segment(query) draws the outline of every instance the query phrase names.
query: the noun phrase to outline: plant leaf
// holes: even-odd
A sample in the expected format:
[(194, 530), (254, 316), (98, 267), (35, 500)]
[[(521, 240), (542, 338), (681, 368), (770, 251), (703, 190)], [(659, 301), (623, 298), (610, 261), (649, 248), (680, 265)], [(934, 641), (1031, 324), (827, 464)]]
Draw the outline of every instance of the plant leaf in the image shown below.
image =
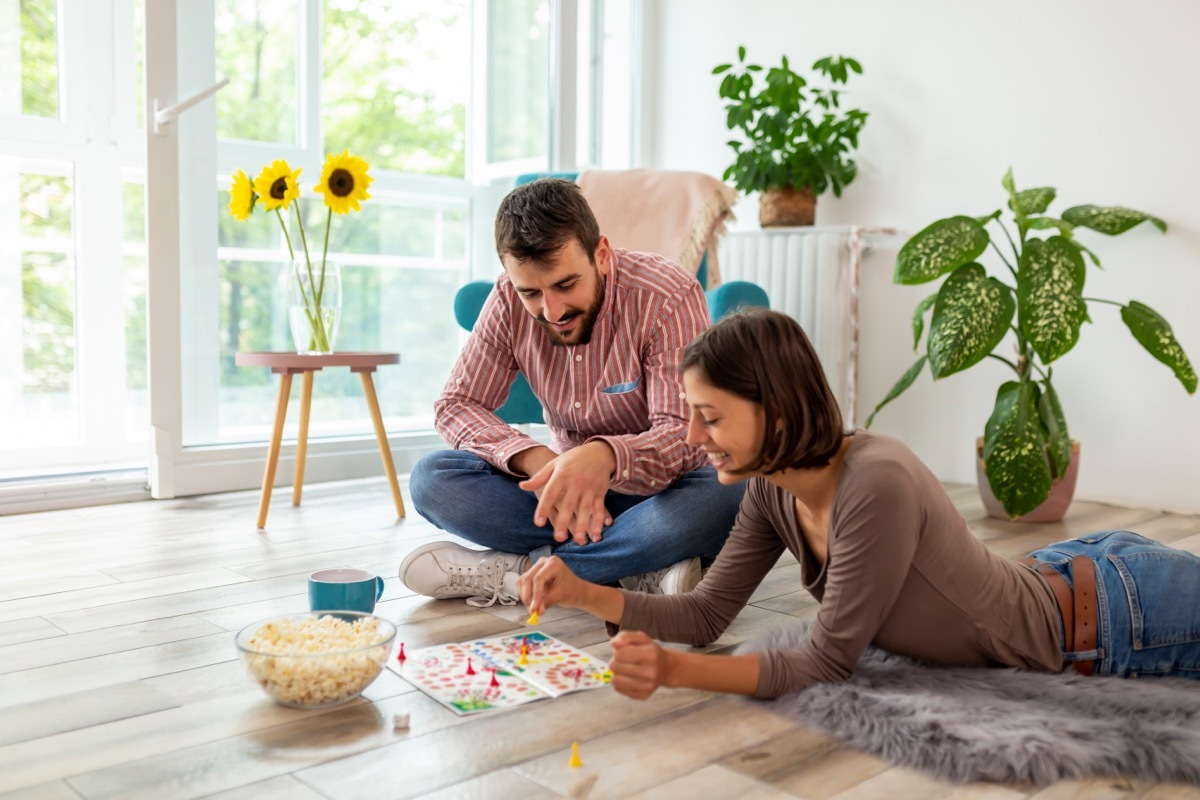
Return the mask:
[(1062, 215), (1063, 219), (1077, 226), (1086, 227), (1108, 235), (1119, 235), (1148, 220), (1161, 231), (1167, 231), (1167, 225), (1162, 219), (1140, 211), (1118, 206), (1080, 205), (1066, 210)]
[(990, 240), (986, 231), (976, 220), (966, 216), (956, 216), (935, 222), (913, 236), (902, 247), (897, 257), (894, 279), (897, 284), (916, 284), (928, 282), (973, 261), (984, 252)]
[(1060, 235), (1046, 240), (1032, 239), (1027, 241), (1021, 256), (1017, 292), (1021, 329), (1043, 362), (1049, 364), (1071, 350), (1078, 341), (1081, 326), (1087, 318), (1087, 307), (1082, 295), (1086, 272), (1086, 268), (1078, 249)]
[(890, 390), (883, 400), (877, 405), (865, 423), (865, 428), (870, 428), (874, 418), (880, 410), (910, 387), (917, 377), (928, 359), (927, 355), (922, 355), (904, 374)]
[(1051, 217), (1040, 216), (1030, 218), (1025, 221), (1026, 228), (1032, 230), (1038, 230), (1057, 229), (1064, 235), (1070, 235), (1075, 227), (1069, 222)]
[(1002, 178), (1002, 187), (1005, 188), (1010, 195), (1015, 195), (1016, 191), (1012, 169), (1010, 166)]
[(937, 292), (923, 299), (918, 305), (914, 311), (912, 322), (914, 337), (913, 346), (914, 352), (916, 349), (924, 329), (924, 315), (933, 305), (937, 298)]
[(970, 263), (960, 267), (948, 277), (938, 293), (930, 327), (927, 350), (934, 379), (939, 379), (972, 366), (991, 352), (1005, 336), (1011, 324), (1015, 310), (1015, 302), (1009, 288), (994, 278), (988, 277), (980, 263)]
[(1002, 209), (998, 209), (987, 216), (976, 217), (973, 219), (981, 226), (985, 225), (990, 221), (999, 219), (1002, 214)]
[(1016, 212), (1018, 216), (1026, 216), (1032, 214), (1043, 214), (1056, 196), (1056, 189), (1052, 187), (1038, 187), (1021, 191), (1015, 193), (1009, 203), (1009, 208)]
[(1047, 434), (1047, 443), (1055, 480), (1063, 478), (1070, 461), (1072, 448), (1066, 421), (1057, 394), (1048, 378), (1041, 382), (1042, 391), (1038, 401), (1039, 415)]
[(1140, 302), (1131, 300), (1127, 306), (1123, 306), (1121, 312), (1122, 319), (1138, 342), (1158, 360), (1170, 367), (1189, 394), (1194, 394), (1197, 388), (1197, 376), (1187, 356), (1176, 339), (1169, 323), (1160, 315), (1152, 309)]
[(732, 64), (722, 64), (713, 68), (712, 74), (720, 74), (732, 68)]
[(984, 452), (985, 470), (991, 489), (1011, 518), (1031, 512), (1047, 498), (1052, 482), (1051, 471), (1041, 419), (1037, 411), (1037, 384), (1026, 382), (1005, 382), (999, 389), (994, 410), (986, 425)]

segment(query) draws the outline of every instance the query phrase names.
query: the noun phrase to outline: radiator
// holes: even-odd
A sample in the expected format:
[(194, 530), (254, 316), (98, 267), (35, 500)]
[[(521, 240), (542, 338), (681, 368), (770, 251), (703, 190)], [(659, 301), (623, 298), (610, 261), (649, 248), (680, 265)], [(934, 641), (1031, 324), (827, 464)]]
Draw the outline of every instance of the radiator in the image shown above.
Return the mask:
[(767, 292), (772, 309), (788, 314), (799, 322), (814, 345), (835, 395), (839, 399), (846, 425), (854, 427), (857, 386), (857, 317), (859, 278), (862, 255), (869, 248), (864, 235), (871, 233), (894, 233), (892, 229), (855, 226), (783, 228), (728, 233), (720, 242), (718, 259), (721, 282), (744, 280), (758, 284)]

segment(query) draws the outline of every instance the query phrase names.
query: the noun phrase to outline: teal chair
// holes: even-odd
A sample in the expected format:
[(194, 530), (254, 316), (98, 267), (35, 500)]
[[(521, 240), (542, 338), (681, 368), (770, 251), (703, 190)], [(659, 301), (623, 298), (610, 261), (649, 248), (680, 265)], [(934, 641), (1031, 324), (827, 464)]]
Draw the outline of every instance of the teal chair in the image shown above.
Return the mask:
[[(769, 307), (769, 298), (761, 287), (749, 281), (732, 281), (705, 292), (712, 321), (717, 321), (731, 312), (744, 307)], [(508, 424), (544, 423), (543, 409), (523, 375), (518, 373), (507, 400), (495, 413)], [(488, 281), (473, 281), (463, 286), (456, 295), (454, 303), (455, 319), (464, 330), (471, 331), (494, 284)], [(519, 176), (514, 183), (519, 186), (542, 177), (550, 177), (573, 181), (579, 176), (574, 172), (530, 173)], [(707, 269), (708, 253), (702, 257), (697, 277), (702, 286), (707, 284)]]

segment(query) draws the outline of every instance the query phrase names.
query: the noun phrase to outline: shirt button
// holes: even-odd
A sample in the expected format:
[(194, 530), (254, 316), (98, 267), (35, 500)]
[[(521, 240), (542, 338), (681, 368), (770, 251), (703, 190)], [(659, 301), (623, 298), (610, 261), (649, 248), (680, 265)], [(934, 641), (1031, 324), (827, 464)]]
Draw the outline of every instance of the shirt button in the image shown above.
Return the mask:
[(630, 473), (628, 469), (627, 469), (622, 472), (622, 476), (625, 478), (629, 478)]
[(681, 400), (685, 400), (686, 398), (686, 393), (682, 392), (681, 391), (677, 397)]
[(582, 361), (582, 356), (577, 354), (574, 359), (578, 362), (578, 361)]
[(656, 485), (656, 481), (654, 480), (650, 480), (649, 483), (651, 486), (655, 486)]
[(455, 380), (456, 384), (457, 385), (461, 385), (463, 382), (461, 378)]
[(575, 402), (573, 406), (577, 409), (581, 408), (581, 402)]

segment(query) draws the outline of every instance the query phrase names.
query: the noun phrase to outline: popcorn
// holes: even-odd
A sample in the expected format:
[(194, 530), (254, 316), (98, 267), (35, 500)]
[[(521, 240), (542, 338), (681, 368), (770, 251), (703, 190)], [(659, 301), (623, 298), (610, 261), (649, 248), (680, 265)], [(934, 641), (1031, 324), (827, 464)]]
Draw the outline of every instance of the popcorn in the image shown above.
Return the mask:
[(388, 657), (393, 633), (380, 629), (380, 619), (373, 617), (361, 617), (350, 622), (331, 615), (318, 617), (304, 616), (287, 618), (263, 623), (243, 641), (239, 638), (245, 661), (252, 675), (269, 695), (282, 704), (312, 708), (344, 702), (357, 696), (377, 677)]

